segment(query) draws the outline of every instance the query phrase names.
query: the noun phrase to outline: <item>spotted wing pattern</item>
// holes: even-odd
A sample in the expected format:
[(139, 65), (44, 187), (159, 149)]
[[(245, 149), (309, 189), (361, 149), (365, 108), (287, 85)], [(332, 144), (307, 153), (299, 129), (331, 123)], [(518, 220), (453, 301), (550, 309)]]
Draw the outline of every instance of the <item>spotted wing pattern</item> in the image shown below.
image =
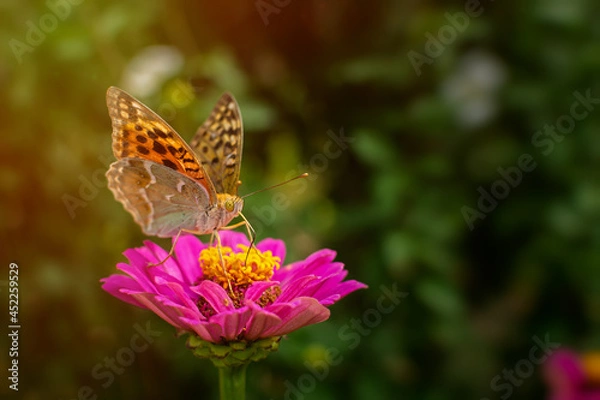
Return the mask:
[(194, 152), (185, 142), (164, 120), (143, 104), (122, 90), (115, 87), (110, 87), (107, 92), (107, 104), (112, 122), (113, 130), (112, 136), (113, 142), (113, 152), (117, 159), (134, 158), (148, 160), (178, 172), (198, 183), (208, 194), (209, 204), (215, 204), (217, 200), (214, 185)]
[(241, 115), (238, 104), (231, 94), (225, 93), (220, 98), (208, 118), (198, 130), (190, 143), (191, 148), (195, 151), (205, 170), (213, 183), (217, 193), (225, 193), (237, 196), (242, 155), (243, 137), (243, 131)]

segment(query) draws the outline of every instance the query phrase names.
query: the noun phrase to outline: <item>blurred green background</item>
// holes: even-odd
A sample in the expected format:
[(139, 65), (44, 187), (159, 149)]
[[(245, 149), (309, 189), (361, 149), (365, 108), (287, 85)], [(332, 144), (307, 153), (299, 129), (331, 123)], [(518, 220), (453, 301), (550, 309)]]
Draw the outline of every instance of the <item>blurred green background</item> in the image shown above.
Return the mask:
[[(541, 399), (547, 396), (537, 363), (520, 383), (498, 388), (492, 381), (528, 357), (536, 336), (582, 352), (600, 348), (600, 180), (600, 120), (598, 111), (600, 56), (599, 4), (591, 0), (557, 0), (460, 2), (279, 0), (231, 2), (52, 0), (48, 2), (6, 0), (0, 4), (1, 65), (0, 224), (3, 272), (14, 261), (20, 270), (20, 389), (15, 399), (76, 399), (81, 386), (89, 386), (98, 399), (151, 399), (218, 398), (217, 374), (210, 361), (195, 359), (171, 327), (151, 313), (120, 302), (100, 289), (99, 279), (113, 273), (124, 249), (141, 245), (145, 235), (107, 189), (104, 173), (113, 159), (105, 92), (112, 84), (127, 90), (160, 114), (188, 141), (223, 91), (232, 91), (240, 104), (246, 129), (240, 193), (259, 189), (306, 170), (312, 178), (246, 199), (245, 214), (261, 236), (285, 239), (291, 262), (325, 246), (337, 250), (351, 277), (370, 285), (333, 306), (330, 320), (289, 335), (278, 352), (248, 368), (248, 399), (497, 399), (509, 393), (513, 399)], [(137, 326), (147, 325), (161, 334), (110, 381), (94, 377), (106, 361), (128, 346)], [(304, 362), (322, 360), (327, 348), (338, 349), (343, 361), (329, 367), (324, 379), (312, 378)], [(408, 294), (389, 314), (373, 314), (385, 285)], [(8, 272), (1, 273), (2, 315), (6, 315)], [(288, 200), (283, 208), (270, 207), (277, 195)], [(521, 157), (529, 155), (529, 170), (517, 169)], [(0, 396), (11, 395), (3, 373)], [(7, 350), (0, 354), (1, 371), (8, 367)], [(353, 328), (358, 319), (372, 328)]]

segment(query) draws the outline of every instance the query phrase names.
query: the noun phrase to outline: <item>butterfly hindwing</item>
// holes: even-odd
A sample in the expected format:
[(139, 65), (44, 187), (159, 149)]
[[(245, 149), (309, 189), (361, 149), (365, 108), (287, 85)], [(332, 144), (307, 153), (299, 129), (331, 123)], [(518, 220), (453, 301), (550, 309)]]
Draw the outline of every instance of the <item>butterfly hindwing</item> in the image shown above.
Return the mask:
[(190, 143), (191, 148), (195, 151), (205, 170), (213, 183), (217, 193), (226, 193), (237, 196), (241, 163), (243, 142), (243, 131), (241, 115), (238, 104), (231, 94), (225, 93), (220, 98), (208, 118), (198, 130)]
[(119, 88), (110, 87), (107, 92), (107, 104), (113, 127), (113, 152), (117, 159), (132, 158), (148, 160), (182, 174), (196, 182), (207, 191), (210, 204), (214, 204), (216, 200), (216, 191), (211, 180), (194, 152), (176, 132), (159, 116), (143, 104)]
[(177, 234), (181, 229), (188, 230), (194, 230), (198, 225), (198, 218), (202, 218), (206, 214), (198, 211), (208, 208), (209, 200), (209, 193), (195, 181), (169, 168), (151, 161), (134, 158), (124, 158), (113, 163), (107, 172), (108, 186), (115, 196), (133, 216), (146, 234), (162, 237), (171, 237)]

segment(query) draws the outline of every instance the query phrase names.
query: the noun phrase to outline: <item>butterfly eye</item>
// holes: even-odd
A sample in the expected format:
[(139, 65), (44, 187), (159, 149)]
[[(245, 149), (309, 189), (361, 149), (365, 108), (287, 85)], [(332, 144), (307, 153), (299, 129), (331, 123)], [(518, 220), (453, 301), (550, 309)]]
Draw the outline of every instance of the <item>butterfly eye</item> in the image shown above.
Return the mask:
[(229, 212), (233, 211), (234, 209), (234, 203), (233, 199), (227, 199), (225, 202), (225, 209)]

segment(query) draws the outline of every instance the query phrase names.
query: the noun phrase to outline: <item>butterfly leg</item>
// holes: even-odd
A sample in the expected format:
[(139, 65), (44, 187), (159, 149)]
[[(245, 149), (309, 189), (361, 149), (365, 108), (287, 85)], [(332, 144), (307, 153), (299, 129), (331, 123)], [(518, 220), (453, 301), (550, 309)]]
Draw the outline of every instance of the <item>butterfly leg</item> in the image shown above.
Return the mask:
[(215, 238), (218, 234), (216, 230), (215, 230), (211, 232), (211, 236), (209, 242), (209, 246), (214, 246), (215, 244)]
[(241, 222), (231, 225), (229, 225), (224, 227), (218, 228), (221, 230), (232, 230), (237, 228), (243, 225), (246, 225), (246, 223), (245, 221), (241, 221)]
[(238, 223), (224, 227), (220, 228), (223, 230), (232, 230), (244, 225), (246, 228), (248, 236), (251, 240), (251, 242), (247, 253), (246, 258), (244, 263), (247, 264), (249, 253), (253, 246), (255, 242), (256, 235), (248, 220), (240, 213), (239, 215), (244, 219), (244, 220)]
[(251, 240), (251, 244), (250, 248), (254, 244), (256, 239), (256, 235), (255, 231), (249, 222), (242, 213), (239, 213), (239, 216), (244, 220), (235, 224), (227, 226), (220, 228), (222, 230), (232, 230), (237, 228), (241, 226), (245, 226), (247, 231), (248, 236)]
[(149, 264), (148, 267), (152, 267), (160, 265), (167, 261), (173, 254), (174, 252), (175, 246), (183, 230), (180, 230), (174, 238), (169, 252), (167, 256), (161, 261), (159, 263)]
[(221, 248), (222, 250), (222, 245), (221, 241), (220, 236), (217, 230), (214, 230), (211, 235), (211, 243), (214, 235), (214, 239), (215, 237), (217, 242), (217, 247), (220, 260), (224, 275), (226, 277), (230, 294), (232, 299), (234, 298), (234, 294), (231, 283), (229, 279), (224, 260), (223, 258)]
[[(233, 291), (231, 283), (229, 279), (222, 253), (222, 245), (221, 241), (220, 236), (217, 230), (213, 230), (211, 233), (211, 237), (209, 241), (209, 247), (215, 246), (218, 251), (220, 261), (225, 278), (226, 277), (229, 290), (230, 294), (233, 296)], [(196, 235), (202, 234), (202, 233), (190, 230), (183, 229), (182, 231)], [(216, 241), (216, 246), (214, 245)]]
[(239, 216), (244, 220), (240, 222), (231, 226), (226, 227), (225, 229), (233, 229), (242, 225), (245, 225), (247, 232), (248, 236), (251, 240), (246, 257), (244, 264), (247, 265), (249, 255), (256, 241), (256, 233), (254, 229), (250, 223), (244, 215), (243, 215), (240, 211)]
[(250, 223), (244, 215), (240, 212), (240, 216), (244, 221), (247, 231), (248, 235), (251, 239), (251, 241), (246, 257), (244, 264), (247, 265), (249, 255), (256, 241), (256, 233), (254, 229)]

